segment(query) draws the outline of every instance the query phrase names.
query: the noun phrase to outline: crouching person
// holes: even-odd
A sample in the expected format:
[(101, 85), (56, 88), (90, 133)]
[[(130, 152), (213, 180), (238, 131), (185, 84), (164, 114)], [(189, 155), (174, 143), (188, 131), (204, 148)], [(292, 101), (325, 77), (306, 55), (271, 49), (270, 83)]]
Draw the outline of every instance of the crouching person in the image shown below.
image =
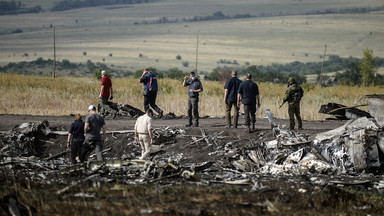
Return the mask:
[(151, 152), (151, 147), (153, 143), (152, 126), (152, 120), (153, 112), (151, 108), (147, 109), (146, 114), (143, 115), (138, 118), (135, 124), (134, 130), (135, 134), (135, 142), (139, 142), (141, 146), (141, 156), (142, 157), (138, 158), (143, 160), (147, 158)]
[[(85, 120), (84, 131), (85, 140), (82, 146), (80, 157), (81, 162), (84, 162), (87, 158), (91, 152), (91, 151), (95, 149), (97, 160), (102, 161), (103, 159), (102, 151), (104, 142), (106, 137), (106, 127), (105, 122), (103, 117), (96, 112), (96, 108), (94, 105), (90, 105), (88, 109), (89, 114), (86, 118)], [(103, 131), (103, 135), (100, 134), (101, 128)]]

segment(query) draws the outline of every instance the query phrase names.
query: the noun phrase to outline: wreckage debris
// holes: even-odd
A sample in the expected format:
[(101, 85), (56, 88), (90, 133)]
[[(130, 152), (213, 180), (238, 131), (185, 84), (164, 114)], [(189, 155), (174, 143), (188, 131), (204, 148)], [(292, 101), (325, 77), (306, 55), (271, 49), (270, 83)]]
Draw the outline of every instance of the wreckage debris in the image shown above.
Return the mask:
[(6, 132), (1, 138), (0, 148), (0, 152), (2, 156), (14, 156), (12, 157), (21, 156), (25, 156), (38, 155), (41, 151), (40, 145), (38, 144), (40, 139), (44, 138), (52, 132), (49, 127), (49, 123), (46, 121), (42, 122), (34, 122), (24, 123), (16, 126), (12, 129)]
[[(144, 111), (143, 111), (128, 104), (124, 104), (116, 103), (109, 101), (108, 100), (107, 104), (110, 108), (116, 112), (116, 116), (126, 117), (133, 118), (137, 118), (140, 116), (145, 114)], [(180, 117), (175, 115), (175, 114), (171, 112), (169, 113), (164, 113), (163, 117), (161, 118), (166, 119), (173, 119), (182, 118)], [(113, 113), (107, 113), (110, 115), (113, 117)], [(100, 110), (100, 106), (102, 106), (99, 104), (98, 110)]]
[(380, 127), (383, 127), (384, 125), (384, 108), (383, 110), (384, 104), (384, 95), (379, 95), (376, 94), (372, 95), (366, 95), (359, 99), (357, 102), (361, 100), (361, 99), (368, 98), (369, 102), (369, 110), (370, 114), (374, 117), (377, 123)]
[[(371, 118), (372, 116), (368, 112), (355, 108), (357, 107), (364, 106), (368, 106), (366, 105), (359, 105), (347, 107), (347, 106), (335, 103), (330, 103), (322, 105), (321, 106), (319, 112), (320, 113), (332, 115), (338, 120), (345, 120), (356, 119), (362, 117), (366, 117)], [(331, 118), (326, 118), (329, 119)]]
[[(333, 174), (337, 176), (360, 175), (367, 178), (349, 184), (368, 184), (382, 190), (384, 184), (382, 180), (372, 182), (372, 175), (365, 174), (375, 170), (379, 170), (383, 167), (384, 137), (383, 128), (372, 118), (362, 117), (348, 121), (341, 127), (333, 130), (318, 134), (312, 139), (310, 134), (301, 134), (276, 124), (270, 112), (268, 116), (275, 139), (267, 141), (260, 141), (256, 139), (224, 136), (220, 133), (210, 133), (202, 128), (199, 135), (189, 135), (183, 129), (167, 127), (153, 129), (155, 141), (148, 160), (137, 160), (140, 150), (137, 144), (133, 142), (133, 131), (124, 131), (127, 135), (116, 132), (112, 133), (112, 137), (118, 141), (123, 136), (130, 151), (119, 156), (109, 155), (105, 161), (90, 161), (71, 166), (67, 155), (68, 149), (48, 157), (40, 155), (42, 146), (52, 136), (67, 135), (50, 129), (48, 122), (38, 122), (24, 123), (1, 135), (0, 151), (1, 157), (0, 170), (13, 175), (21, 175), (27, 173), (32, 181), (43, 181), (64, 184), (62, 188), (56, 191), (57, 194), (67, 193), (72, 188), (84, 183), (85, 181), (94, 183), (118, 181), (129, 184), (160, 183), (164, 184), (178, 182), (197, 182), (208, 185), (213, 184), (247, 185), (252, 190), (262, 190), (264, 186), (258, 183), (258, 178), (263, 175), (281, 176), (302, 175), (311, 175), (311, 182), (318, 184), (348, 184), (337, 178), (331, 181), (325, 182), (315, 176), (325, 174)], [(207, 155), (210, 159), (201, 163), (196, 163), (185, 154), (173, 150), (178, 148), (181, 139), (183, 148), (187, 148), (207, 151)], [(62, 176), (83, 176), (82, 181), (77, 178), (72, 182), (63, 183)], [(110, 154), (113, 148), (113, 144), (104, 149), (104, 154)]]

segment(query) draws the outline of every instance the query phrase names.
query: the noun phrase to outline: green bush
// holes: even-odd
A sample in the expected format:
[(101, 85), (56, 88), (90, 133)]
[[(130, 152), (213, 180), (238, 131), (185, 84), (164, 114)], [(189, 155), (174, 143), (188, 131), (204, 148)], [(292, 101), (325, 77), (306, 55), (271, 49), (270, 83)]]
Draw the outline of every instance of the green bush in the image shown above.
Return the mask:
[[(94, 75), (96, 79), (101, 80), (102, 76), (101, 75), (101, 71), (104, 69), (99, 68), (95, 70), (94, 71)], [(108, 77), (111, 78), (112, 78), (112, 75), (109, 71), (105, 70)]]

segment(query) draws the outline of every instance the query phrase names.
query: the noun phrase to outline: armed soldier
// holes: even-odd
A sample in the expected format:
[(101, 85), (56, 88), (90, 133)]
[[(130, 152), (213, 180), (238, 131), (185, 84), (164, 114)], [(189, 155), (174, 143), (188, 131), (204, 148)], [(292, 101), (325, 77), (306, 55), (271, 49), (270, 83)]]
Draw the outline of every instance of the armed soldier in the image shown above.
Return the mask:
[(297, 84), (296, 80), (292, 77), (290, 77), (288, 81), (288, 88), (285, 94), (282, 105), (280, 107), (286, 102), (288, 102), (288, 110), (290, 122), (290, 130), (294, 130), (295, 125), (295, 121), (294, 117), (295, 115), (298, 123), (298, 129), (302, 129), (302, 120), (300, 114), (300, 103), (301, 99), (303, 96), (304, 92), (302, 88)]

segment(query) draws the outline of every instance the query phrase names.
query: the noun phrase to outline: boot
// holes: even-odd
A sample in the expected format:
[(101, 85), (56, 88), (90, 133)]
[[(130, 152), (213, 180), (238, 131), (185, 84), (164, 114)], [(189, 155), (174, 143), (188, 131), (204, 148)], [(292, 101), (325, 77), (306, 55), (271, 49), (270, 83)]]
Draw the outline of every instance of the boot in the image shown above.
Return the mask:
[(158, 117), (161, 118), (163, 117), (163, 110), (160, 110), (159, 113)]
[(248, 125), (246, 131), (247, 133), (251, 133), (250, 125)]
[(189, 123), (184, 126), (186, 127), (191, 127), (192, 126), (192, 122), (189, 122)]
[(193, 127), (199, 127), (199, 125), (198, 121), (195, 121), (194, 125), (193, 123)]
[(255, 130), (255, 123), (253, 123), (252, 126), (252, 130)]

